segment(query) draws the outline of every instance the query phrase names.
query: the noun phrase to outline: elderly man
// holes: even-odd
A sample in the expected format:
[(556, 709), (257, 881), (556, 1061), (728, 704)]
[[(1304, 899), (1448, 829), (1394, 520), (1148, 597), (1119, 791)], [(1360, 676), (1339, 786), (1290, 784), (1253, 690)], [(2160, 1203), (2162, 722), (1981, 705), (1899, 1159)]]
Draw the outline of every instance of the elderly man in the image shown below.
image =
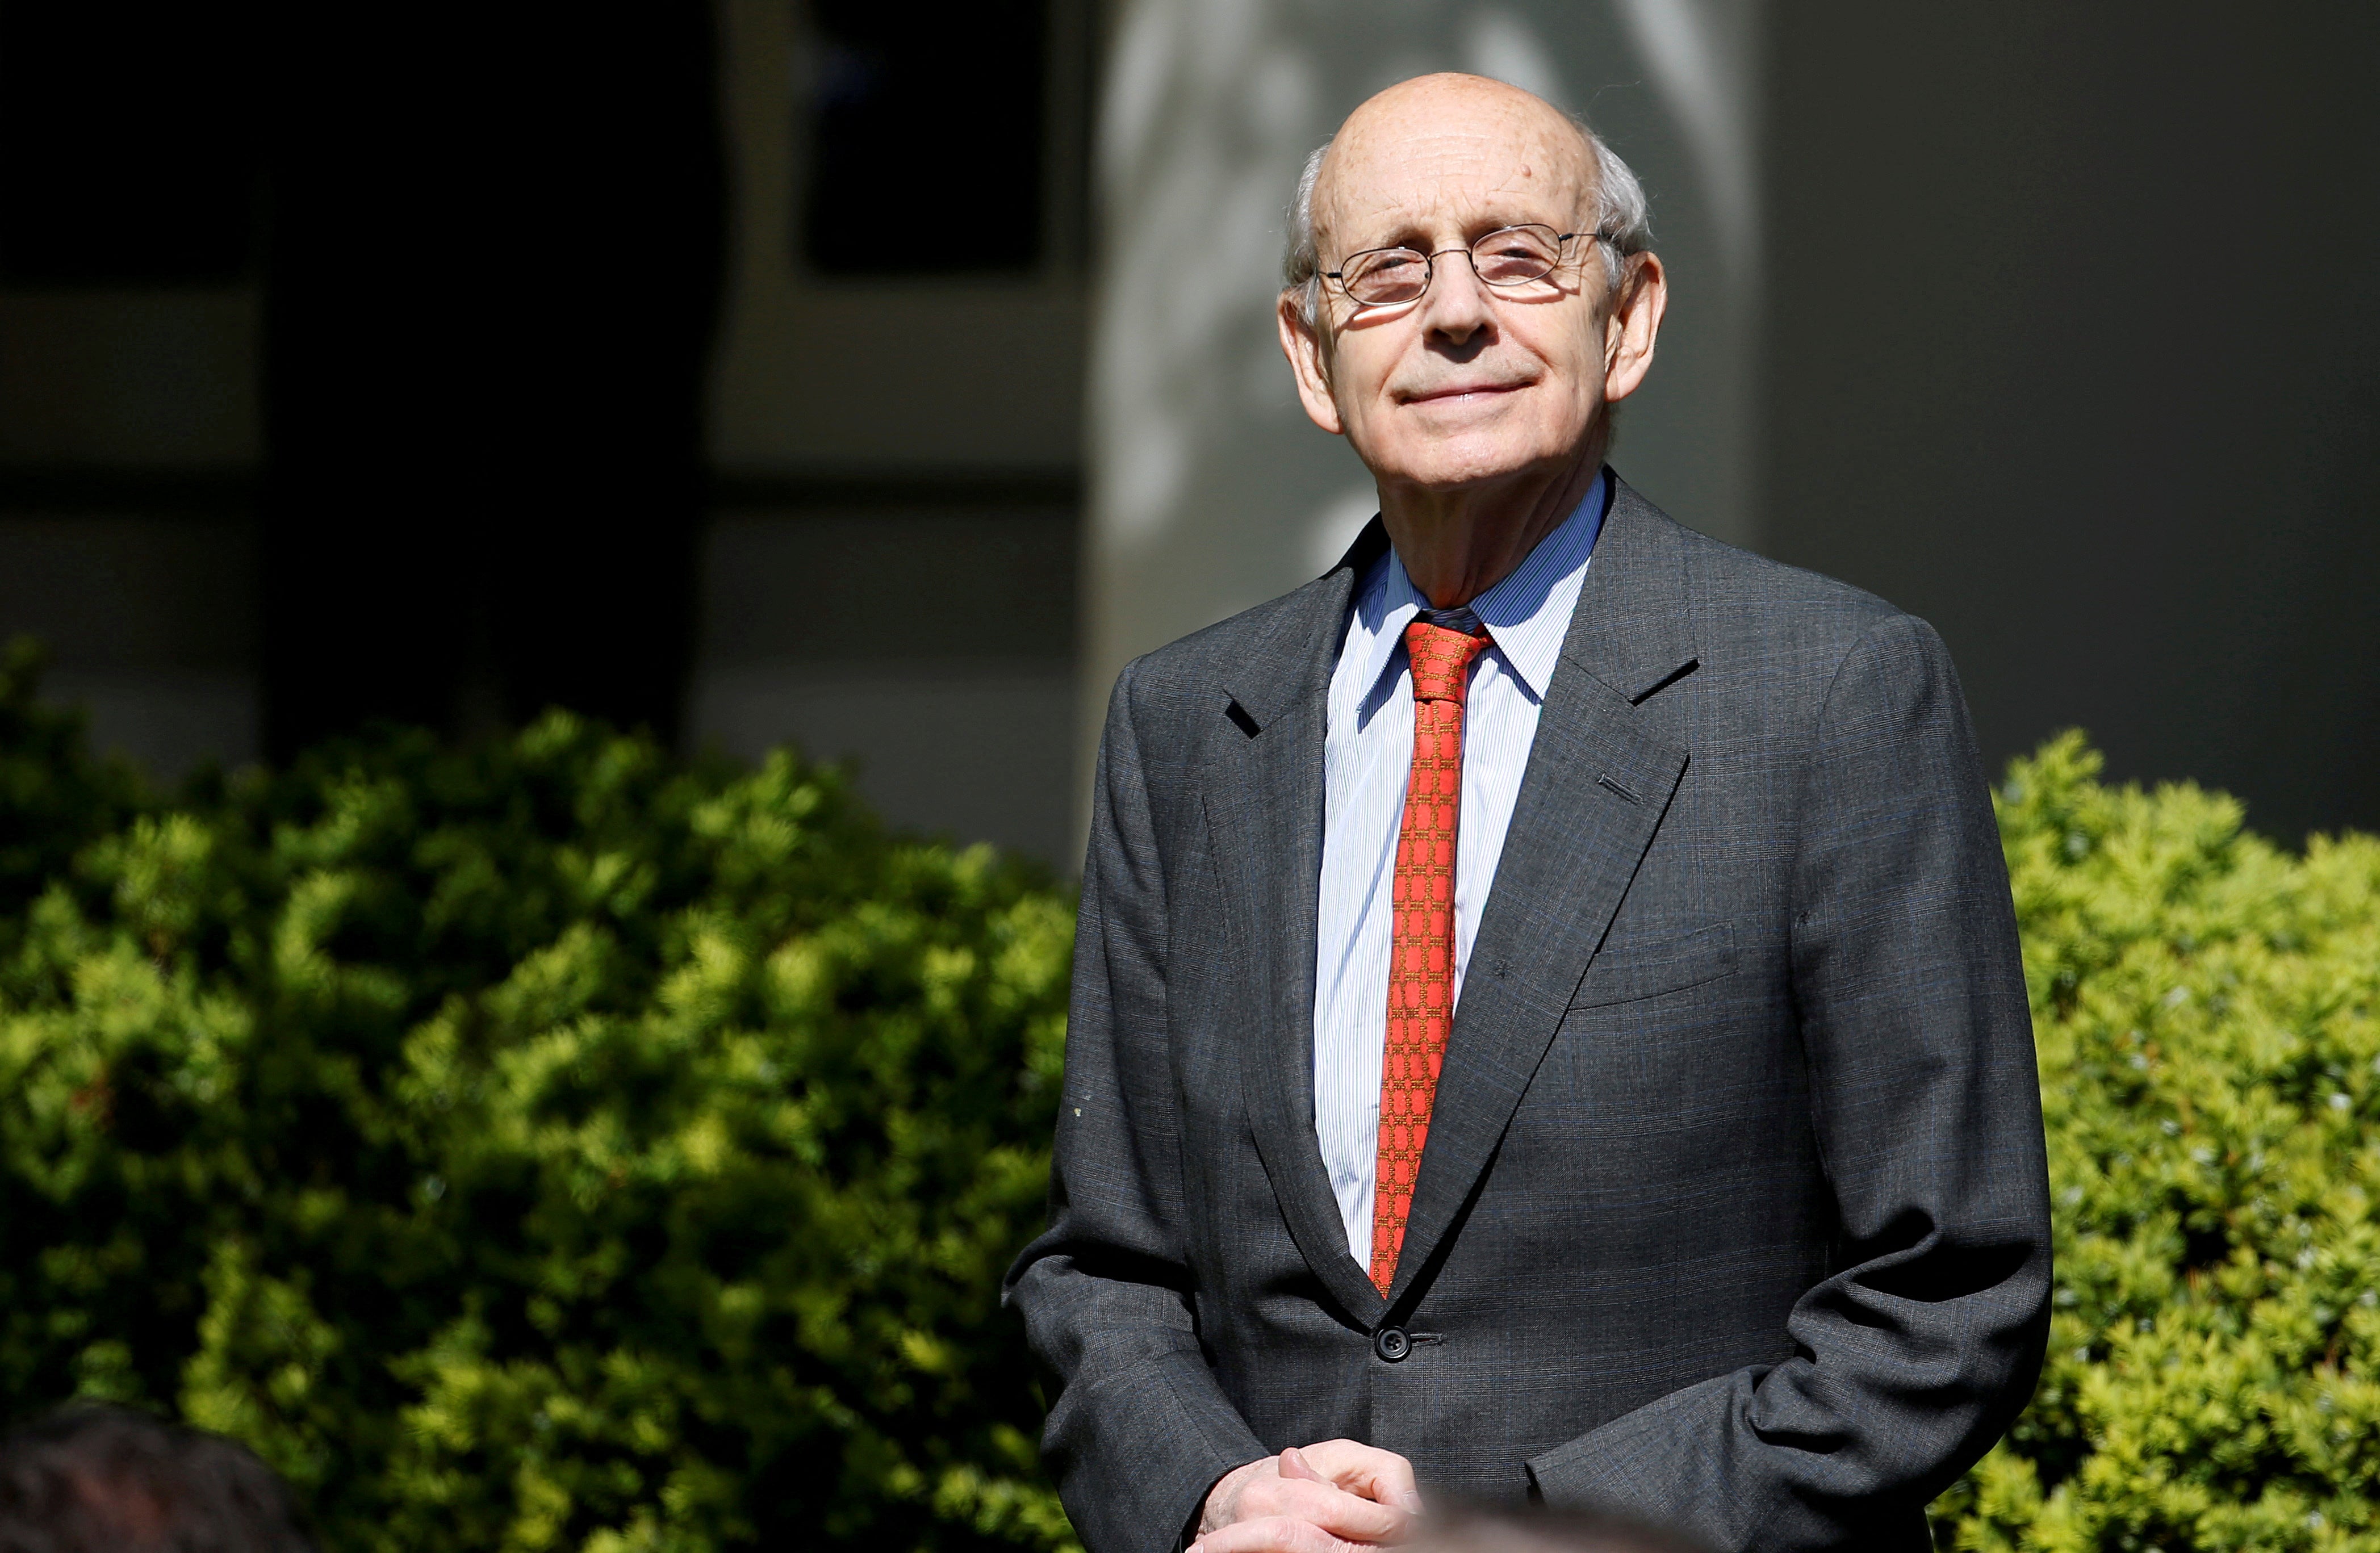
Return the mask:
[(1603, 466), (1612, 407), (1645, 380), (1668, 295), (1634, 179), (1600, 142), (1527, 93), (1471, 77), (1408, 80), (1359, 107), (1300, 185), (1280, 331), (1307, 414), (1351, 443), (1376, 478), (1381, 516), (1322, 579), (1134, 662), (1118, 680), (1102, 739), (1048, 1231), (1017, 1262), (1011, 1292), (1059, 1385), (1044, 1444), (1071, 1515), (1093, 1553), (1303, 1553), (1399, 1540), (1427, 1494), (1572, 1506), (1673, 1524), (1719, 1549), (1926, 1548), (1923, 1506), (1990, 1445), (2027, 1396), (2045, 1338), (2050, 1238), (2035, 1070), (2006, 876), (1959, 685), (1931, 628), (1851, 588), (1721, 546), (1675, 525)]

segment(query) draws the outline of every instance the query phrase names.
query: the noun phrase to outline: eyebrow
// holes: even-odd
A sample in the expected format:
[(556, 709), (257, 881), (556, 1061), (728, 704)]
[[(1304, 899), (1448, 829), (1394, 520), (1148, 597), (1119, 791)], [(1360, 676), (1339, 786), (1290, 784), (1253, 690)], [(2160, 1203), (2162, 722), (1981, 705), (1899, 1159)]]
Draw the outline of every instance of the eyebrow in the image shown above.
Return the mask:
[[(1465, 234), (1464, 244), (1469, 244), (1492, 232), (1518, 225), (1532, 224), (1547, 226), (1558, 233), (1567, 230), (1564, 221), (1533, 215), (1484, 217), (1464, 224), (1457, 229)], [(1422, 251), (1430, 241), (1418, 225), (1408, 222), (1390, 227), (1388, 237), (1378, 241), (1368, 241), (1346, 248), (1344, 251), (1349, 254), (1402, 247)]]

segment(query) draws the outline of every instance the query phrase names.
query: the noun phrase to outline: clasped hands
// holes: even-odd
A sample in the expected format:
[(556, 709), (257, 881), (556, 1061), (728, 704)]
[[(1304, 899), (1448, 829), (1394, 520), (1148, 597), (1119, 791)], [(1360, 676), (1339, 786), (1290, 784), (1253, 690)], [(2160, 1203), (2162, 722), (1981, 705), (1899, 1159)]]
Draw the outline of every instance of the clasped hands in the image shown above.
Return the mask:
[(1403, 1541), (1422, 1506), (1410, 1463), (1398, 1454), (1344, 1438), (1281, 1451), (1245, 1464), (1224, 1475), (1209, 1491), (1190, 1553), (1362, 1553), (1366, 1548)]

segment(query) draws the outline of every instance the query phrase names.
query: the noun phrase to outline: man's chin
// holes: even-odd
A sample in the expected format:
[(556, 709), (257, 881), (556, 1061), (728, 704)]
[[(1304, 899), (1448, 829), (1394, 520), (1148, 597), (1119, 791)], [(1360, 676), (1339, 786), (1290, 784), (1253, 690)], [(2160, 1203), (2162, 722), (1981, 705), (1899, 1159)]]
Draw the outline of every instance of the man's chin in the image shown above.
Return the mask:
[(1451, 492), (1513, 481), (1545, 470), (1549, 463), (1546, 449), (1533, 439), (1525, 443), (1505, 438), (1454, 438), (1425, 447), (1408, 449), (1393, 468), (1379, 471), (1386, 481), (1437, 491)]
[(1393, 433), (1393, 444), (1380, 450), (1416, 483), (1434, 488), (1495, 481), (1561, 460), (1562, 429), (1547, 425), (1525, 394), (1510, 393), (1423, 401), (1402, 406), (1381, 430)]

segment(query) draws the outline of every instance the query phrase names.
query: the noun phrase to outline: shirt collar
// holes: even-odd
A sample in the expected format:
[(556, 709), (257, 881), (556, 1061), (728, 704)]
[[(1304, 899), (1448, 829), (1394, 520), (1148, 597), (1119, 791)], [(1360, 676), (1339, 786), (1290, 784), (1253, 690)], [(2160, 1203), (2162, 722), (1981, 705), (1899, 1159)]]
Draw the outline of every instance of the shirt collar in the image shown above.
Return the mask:
[[(1495, 647), (1535, 699), (1542, 702), (1570, 623), (1568, 604), (1574, 604), (1578, 590), (1569, 585), (1588, 564), (1604, 514), (1608, 476), (1600, 471), (1583, 500), (1510, 574), (1470, 601)], [(1369, 632), (1362, 686), (1367, 693), (1376, 688), (1402, 643), (1403, 630), (1425, 604), (1392, 547), (1377, 566), (1356, 604)]]

